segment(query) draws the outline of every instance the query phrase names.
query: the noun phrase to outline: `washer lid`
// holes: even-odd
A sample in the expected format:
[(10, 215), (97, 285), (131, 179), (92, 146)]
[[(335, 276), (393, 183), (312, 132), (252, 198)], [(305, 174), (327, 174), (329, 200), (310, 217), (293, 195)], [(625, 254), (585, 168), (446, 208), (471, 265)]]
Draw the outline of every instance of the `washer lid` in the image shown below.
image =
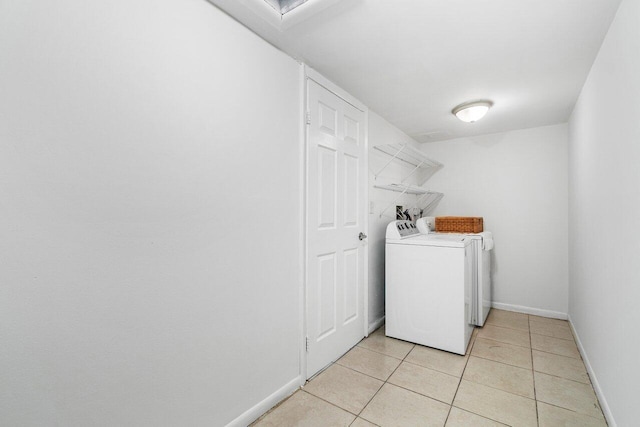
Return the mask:
[(411, 245), (431, 246), (446, 247), (464, 247), (470, 244), (470, 240), (464, 235), (456, 234), (451, 235), (443, 234), (427, 234), (425, 235), (422, 234), (414, 236), (400, 239), (394, 238), (386, 238), (386, 244)]

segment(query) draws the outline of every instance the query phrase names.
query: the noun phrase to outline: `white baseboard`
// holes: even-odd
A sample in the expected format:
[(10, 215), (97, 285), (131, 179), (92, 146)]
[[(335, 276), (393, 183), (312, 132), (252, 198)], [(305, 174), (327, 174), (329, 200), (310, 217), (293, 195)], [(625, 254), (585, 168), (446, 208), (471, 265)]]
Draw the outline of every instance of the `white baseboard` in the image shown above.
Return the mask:
[(280, 402), (300, 388), (301, 377), (296, 377), (285, 385), (262, 401), (257, 404), (229, 423), (226, 427), (246, 427)]
[(587, 356), (586, 352), (582, 344), (579, 336), (569, 316), (569, 323), (576, 341), (578, 348), (590, 377), (594, 389), (609, 427), (617, 427), (615, 420), (595, 374)]
[(568, 320), (568, 314), (566, 313), (549, 310), (516, 305), (492, 302), (492, 307), (498, 309), (535, 315), (543, 317), (554, 318), (564, 320)]
[(368, 334), (370, 334), (376, 330), (385, 323), (385, 316), (380, 317), (382, 318), (377, 319), (369, 324), (368, 329)]

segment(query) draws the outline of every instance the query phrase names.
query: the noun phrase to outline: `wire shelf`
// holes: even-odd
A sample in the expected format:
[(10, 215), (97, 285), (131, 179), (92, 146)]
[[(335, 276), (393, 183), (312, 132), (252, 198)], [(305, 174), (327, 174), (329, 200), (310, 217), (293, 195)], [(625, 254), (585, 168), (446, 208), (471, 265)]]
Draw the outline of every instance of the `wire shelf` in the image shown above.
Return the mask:
[(421, 152), (406, 144), (390, 144), (375, 146), (373, 148), (382, 153), (392, 157), (385, 166), (375, 174), (376, 179), (393, 161), (399, 161), (413, 168), (410, 173), (403, 178), (401, 182), (403, 183), (411, 176), (418, 172), (418, 177), (419, 185), (423, 185), (433, 174), (444, 166), (440, 163), (427, 157)]

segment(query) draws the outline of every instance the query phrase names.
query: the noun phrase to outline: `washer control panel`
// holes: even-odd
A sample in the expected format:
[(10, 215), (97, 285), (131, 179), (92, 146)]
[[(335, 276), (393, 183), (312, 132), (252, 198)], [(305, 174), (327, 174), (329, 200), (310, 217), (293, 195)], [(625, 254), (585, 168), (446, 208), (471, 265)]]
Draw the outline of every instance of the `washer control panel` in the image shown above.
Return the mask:
[(411, 221), (405, 220), (397, 220), (388, 224), (386, 232), (386, 238), (390, 238), (401, 239), (414, 236), (420, 233), (415, 223)]

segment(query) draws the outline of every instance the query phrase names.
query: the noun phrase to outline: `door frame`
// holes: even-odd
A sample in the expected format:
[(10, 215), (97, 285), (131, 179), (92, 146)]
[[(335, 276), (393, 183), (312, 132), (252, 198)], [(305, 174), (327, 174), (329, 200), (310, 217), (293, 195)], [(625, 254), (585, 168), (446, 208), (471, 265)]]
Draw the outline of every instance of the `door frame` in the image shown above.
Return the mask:
[[(308, 329), (307, 320), (307, 291), (308, 287), (307, 278), (308, 267), (307, 262), (308, 257), (307, 226), (308, 221), (307, 200), (308, 144), (309, 144), (307, 120), (308, 90), (308, 81), (311, 80), (323, 87), (364, 113), (364, 169), (368, 170), (369, 159), (368, 146), (368, 129), (369, 109), (361, 102), (312, 68), (304, 64), (301, 69), (301, 138), (304, 143), (300, 155), (301, 167), (301, 210), (302, 214), (300, 224), (301, 242), (304, 249), (301, 253), (301, 286), (300, 295), (301, 317), (300, 322), (301, 328), (300, 343), (300, 386), (304, 385), (307, 380), (307, 357), (306, 342)], [(368, 269), (368, 252), (369, 240), (363, 246), (363, 282), (363, 334), (366, 338), (369, 334)], [(363, 233), (369, 235), (369, 184), (367, 179), (365, 186), (364, 204), (362, 208), (364, 213)]]

